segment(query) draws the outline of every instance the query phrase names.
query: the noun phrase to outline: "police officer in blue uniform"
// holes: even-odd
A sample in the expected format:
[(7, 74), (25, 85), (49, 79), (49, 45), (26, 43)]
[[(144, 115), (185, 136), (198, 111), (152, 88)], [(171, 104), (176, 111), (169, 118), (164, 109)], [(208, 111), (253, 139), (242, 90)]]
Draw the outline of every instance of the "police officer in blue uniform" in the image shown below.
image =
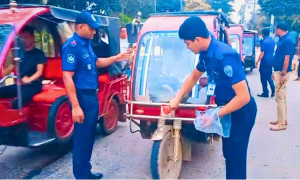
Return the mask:
[(81, 12), (76, 19), (76, 31), (72, 37), (66, 41), (62, 47), (62, 59), (63, 79), (68, 96), (72, 106), (72, 117), (75, 123), (73, 145), (73, 173), (76, 179), (100, 179), (104, 176), (100, 173), (92, 173), (90, 161), (94, 142), (96, 129), (99, 113), (99, 105), (97, 96), (98, 86), (98, 79), (97, 68), (106, 67), (115, 62), (126, 59), (129, 57), (127, 52), (108, 58), (97, 58), (91, 46), (91, 40), (95, 34), (95, 30), (101, 26), (96, 20), (94, 16), (87, 12)]
[[(218, 41), (214, 38), (210, 36), (205, 24), (201, 18), (193, 16), (187, 19), (181, 26), (179, 30), (179, 37), (184, 40), (190, 50), (196, 54), (201, 53), (201, 57), (197, 66), (187, 79), (175, 98), (170, 101), (170, 107), (174, 109), (178, 108), (179, 104), (186, 93), (190, 91), (196, 83), (200, 76), (206, 71), (210, 78), (210, 83), (214, 90), (217, 106), (224, 106), (221, 108), (216, 108), (211, 114), (207, 114), (206, 119), (213, 119), (221, 117), (231, 113), (231, 132), (229, 138), (223, 138), (223, 152), (226, 162), (226, 179), (245, 179), (246, 177), (247, 151), (250, 134), (254, 125), (257, 111), (256, 103), (250, 92), (243, 68), (241, 59), (237, 52), (227, 44)], [(209, 122), (205, 125), (209, 126)]]
[(269, 93), (267, 85), (269, 83), (271, 90), (271, 97), (274, 97), (275, 95), (275, 86), (272, 77), (272, 63), (275, 46), (275, 42), (270, 36), (269, 38), (270, 30), (269, 28), (266, 28), (262, 30), (263, 38), (264, 38), (261, 43), (261, 53), (256, 63), (256, 65), (257, 67), (259, 62), (260, 63), (259, 72), (260, 70), (261, 82), (263, 90), (263, 93), (258, 95), (260, 97), (269, 97)]

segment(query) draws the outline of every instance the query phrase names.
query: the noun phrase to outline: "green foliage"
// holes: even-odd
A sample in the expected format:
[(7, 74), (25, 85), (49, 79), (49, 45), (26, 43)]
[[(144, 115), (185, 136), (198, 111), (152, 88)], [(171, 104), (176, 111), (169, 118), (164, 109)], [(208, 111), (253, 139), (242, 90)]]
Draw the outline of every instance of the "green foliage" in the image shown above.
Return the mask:
[(128, 23), (131, 23), (133, 20), (134, 19), (125, 14), (121, 13), (120, 12), (119, 18), (121, 22), (121, 24), (122, 26)]
[(285, 1), (279, 0), (258, 0), (258, 2), (264, 12), (269, 16), (272, 14), (275, 16), (275, 21), (281, 21), (283, 20), (287, 22), (292, 28), (297, 30), (299, 33), (300, 29), (300, 10), (299, 6), (300, 4), (300, 0), (283, 0)]
[[(234, 10), (231, 4), (229, 3), (232, 3), (236, 0), (206, 0), (207, 3), (211, 5), (212, 9), (216, 10), (216, 11), (220, 9), (222, 9), (222, 11), (226, 14), (230, 13), (228, 12), (233, 12)], [(241, 0), (237, 0), (239, 1)]]

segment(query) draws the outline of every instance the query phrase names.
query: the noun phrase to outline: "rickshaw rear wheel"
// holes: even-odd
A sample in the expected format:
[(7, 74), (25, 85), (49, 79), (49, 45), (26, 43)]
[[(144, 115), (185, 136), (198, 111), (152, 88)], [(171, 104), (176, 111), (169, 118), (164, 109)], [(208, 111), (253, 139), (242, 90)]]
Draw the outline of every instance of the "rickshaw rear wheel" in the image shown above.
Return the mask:
[(181, 171), (182, 163), (182, 148), (180, 143), (179, 153), (179, 157), (177, 162), (174, 162), (174, 148), (175, 142), (174, 144), (174, 139), (171, 132), (168, 132), (162, 140), (158, 141), (154, 141), (152, 149), (151, 160), (151, 171), (153, 179), (178, 179)]
[(114, 99), (111, 99), (108, 104), (108, 109), (106, 114), (101, 118), (99, 122), (101, 130), (101, 133), (104, 135), (109, 135), (113, 133), (117, 128), (118, 123), (120, 114), (119, 113), (119, 106), (118, 102)]
[(74, 123), (72, 117), (72, 113), (70, 108), (70, 104), (68, 99), (67, 96), (62, 96), (55, 100), (55, 101), (52, 105), (49, 111), (48, 120), (48, 134), (50, 137), (54, 137), (56, 139), (56, 143), (60, 144), (64, 144), (70, 142), (73, 136), (74, 127)]

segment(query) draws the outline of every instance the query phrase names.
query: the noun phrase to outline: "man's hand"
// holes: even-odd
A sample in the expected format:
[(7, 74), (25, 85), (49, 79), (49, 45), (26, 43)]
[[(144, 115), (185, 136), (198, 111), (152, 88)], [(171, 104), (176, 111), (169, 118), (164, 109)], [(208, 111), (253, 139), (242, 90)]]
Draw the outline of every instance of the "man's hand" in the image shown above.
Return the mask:
[(285, 84), (287, 78), (285, 74), (284, 76), (281, 76), (280, 79), (280, 83), (281, 85)]
[(259, 61), (257, 61), (256, 64), (256, 68), (258, 68)]
[(79, 105), (72, 108), (72, 115), (73, 121), (79, 123), (83, 123), (84, 118), (84, 114), (80, 106)]
[(211, 125), (214, 121), (214, 120), (219, 119), (219, 112), (220, 108), (214, 108), (207, 110), (205, 114), (203, 115), (201, 115), (200, 119), (201, 119), (203, 123), (203, 127), (207, 127)]
[(176, 110), (178, 108), (181, 101), (181, 99), (177, 97), (176, 97), (172, 99), (171, 98), (169, 105), (172, 110)]
[(121, 53), (117, 55), (116, 56), (116, 61), (120, 61), (127, 60), (130, 58), (132, 51), (131, 50), (127, 50), (126, 52)]
[(22, 78), (22, 82), (23, 84), (27, 84), (31, 83), (31, 79), (28, 77), (26, 76)]

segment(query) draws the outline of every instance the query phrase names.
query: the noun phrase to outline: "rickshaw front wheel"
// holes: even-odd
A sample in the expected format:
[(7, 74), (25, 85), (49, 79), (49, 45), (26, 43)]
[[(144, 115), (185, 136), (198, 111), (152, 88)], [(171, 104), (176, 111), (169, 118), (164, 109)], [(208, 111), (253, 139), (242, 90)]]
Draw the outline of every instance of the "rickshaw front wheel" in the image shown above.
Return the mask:
[(162, 140), (158, 141), (154, 141), (152, 149), (151, 160), (151, 171), (153, 179), (178, 179), (181, 171), (182, 163), (182, 148), (180, 143), (179, 148), (178, 150), (179, 152), (178, 160), (179, 161), (175, 162), (175, 156), (174, 152), (175, 140), (171, 132), (168, 132)]
[(111, 99), (108, 103), (108, 107), (107, 114), (103, 116), (100, 120), (99, 125), (100, 123), (101, 133), (106, 136), (112, 134), (117, 128), (119, 117), (119, 105), (117, 101), (115, 99)]

